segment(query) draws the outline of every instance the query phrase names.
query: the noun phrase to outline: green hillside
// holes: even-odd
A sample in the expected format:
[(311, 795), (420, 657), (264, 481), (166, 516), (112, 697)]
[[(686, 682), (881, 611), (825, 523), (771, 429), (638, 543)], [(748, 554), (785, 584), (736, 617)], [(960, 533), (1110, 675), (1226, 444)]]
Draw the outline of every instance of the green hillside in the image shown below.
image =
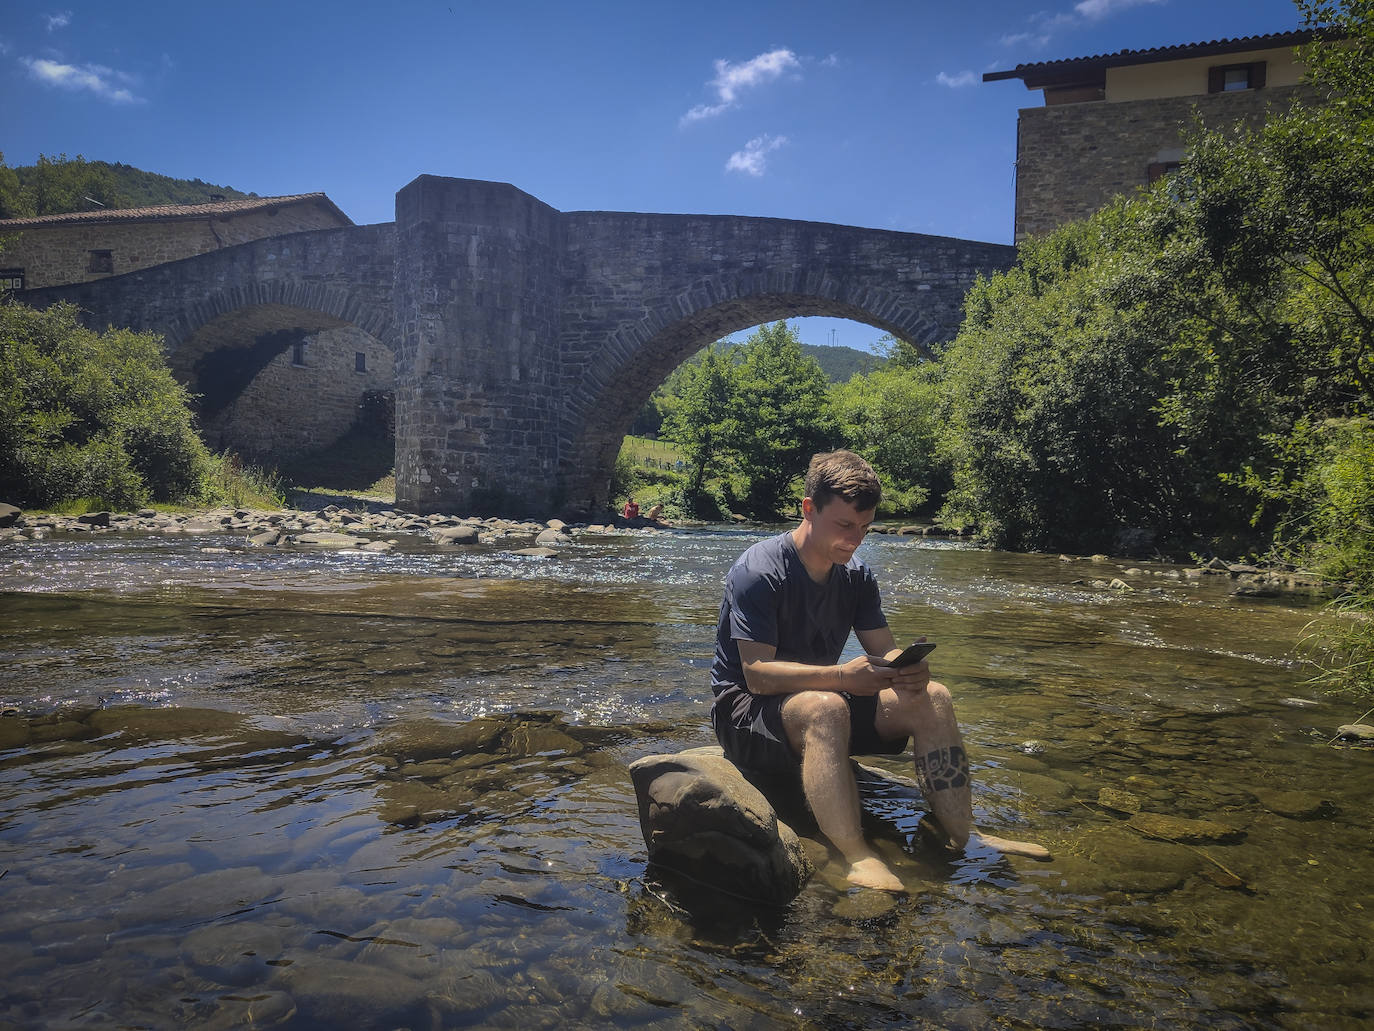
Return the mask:
[(867, 374), (884, 365), (884, 359), (877, 355), (846, 346), (801, 344), (803, 353), (815, 360), (832, 384), (846, 382), (855, 374)]
[(199, 179), (180, 179), (141, 170), (128, 165), (86, 160), (80, 156), (69, 158), (64, 154), (54, 158), (41, 155), (35, 165), (6, 167), (0, 154), (0, 218), (22, 218), (101, 209), (119, 209), (177, 204), (194, 204), (256, 196), (230, 187), (205, 182)]
[(199, 179), (180, 179), (145, 171), (120, 163), (91, 162), (93, 165), (106, 167), (111, 171), (123, 196), (130, 203), (121, 206), (138, 207), (172, 204), (198, 204), (217, 199), (229, 200), (256, 197), (257, 193), (246, 193), (227, 186), (212, 184)]

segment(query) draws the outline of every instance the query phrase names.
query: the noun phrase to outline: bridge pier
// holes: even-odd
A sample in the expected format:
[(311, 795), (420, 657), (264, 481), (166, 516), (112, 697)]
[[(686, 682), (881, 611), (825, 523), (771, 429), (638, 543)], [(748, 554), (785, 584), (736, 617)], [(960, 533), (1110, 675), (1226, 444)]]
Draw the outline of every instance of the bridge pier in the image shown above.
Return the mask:
[(555, 487), (558, 461), (560, 280), (558, 262), (561, 226), (559, 212), (508, 184), (421, 175), (397, 194), (395, 304), (399, 332), (395, 361), (397, 506), (420, 512), (551, 514), (560, 506)]

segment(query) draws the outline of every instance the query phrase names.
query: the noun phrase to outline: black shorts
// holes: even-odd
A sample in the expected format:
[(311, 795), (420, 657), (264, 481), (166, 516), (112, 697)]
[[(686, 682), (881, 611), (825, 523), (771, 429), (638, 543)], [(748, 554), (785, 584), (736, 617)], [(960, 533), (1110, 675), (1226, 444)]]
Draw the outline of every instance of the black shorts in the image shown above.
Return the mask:
[[(727, 758), (741, 769), (763, 771), (791, 769), (799, 766), (800, 758), (790, 745), (782, 721), (781, 708), (788, 695), (753, 695), (740, 688), (726, 688), (716, 698), (711, 713), (713, 728)], [(878, 754), (891, 755), (905, 751), (909, 737), (885, 740), (876, 731), (877, 696), (854, 696), (844, 693), (850, 716), (850, 755)]]

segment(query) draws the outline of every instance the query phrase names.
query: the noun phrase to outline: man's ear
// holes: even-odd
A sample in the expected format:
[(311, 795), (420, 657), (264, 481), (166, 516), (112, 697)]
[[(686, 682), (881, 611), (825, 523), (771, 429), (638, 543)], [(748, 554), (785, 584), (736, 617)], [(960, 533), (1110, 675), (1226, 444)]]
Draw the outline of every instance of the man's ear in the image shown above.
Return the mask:
[(813, 499), (808, 496), (802, 499), (801, 506), (802, 515), (804, 519), (809, 519), (817, 511)]

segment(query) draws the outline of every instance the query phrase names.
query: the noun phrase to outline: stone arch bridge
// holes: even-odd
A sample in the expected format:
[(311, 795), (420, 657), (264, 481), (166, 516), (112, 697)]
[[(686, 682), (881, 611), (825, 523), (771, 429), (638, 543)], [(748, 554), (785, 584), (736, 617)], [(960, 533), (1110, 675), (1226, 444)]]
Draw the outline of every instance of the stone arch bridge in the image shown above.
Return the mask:
[(353, 325), (366, 331), (394, 352), (397, 504), (421, 512), (598, 512), (606, 507), (610, 472), (624, 434), (653, 389), (694, 352), (729, 333), (787, 317), (823, 315), (865, 322), (923, 349), (956, 333), (964, 295), (977, 276), (1008, 268), (1015, 258), (1012, 246), (774, 218), (559, 211), (508, 184), (421, 175), (396, 195), (396, 223), (298, 233), (266, 239), (96, 282), (27, 292), (28, 304), (75, 301), (91, 326), (117, 325), (163, 333), (171, 367), (186, 379), (199, 357), (234, 341)]

